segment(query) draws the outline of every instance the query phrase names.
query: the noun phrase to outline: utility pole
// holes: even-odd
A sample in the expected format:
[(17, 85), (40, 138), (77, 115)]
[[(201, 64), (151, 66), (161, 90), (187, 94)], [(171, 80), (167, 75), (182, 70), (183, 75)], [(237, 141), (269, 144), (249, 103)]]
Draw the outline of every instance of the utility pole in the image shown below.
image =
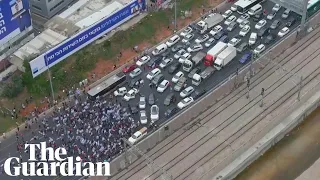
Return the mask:
[(49, 78), (50, 85), (52, 97), (52, 103), (54, 103), (55, 98), (54, 97), (54, 93), (52, 81), (52, 78), (50, 70), (49, 62), (47, 58), (47, 55), (45, 55), (46, 64), (47, 66), (47, 70)]
[(301, 76), (300, 79), (299, 86), (298, 97), (298, 101), (302, 100), (301, 99), (301, 94), (302, 86), (303, 76)]
[(260, 107), (262, 107), (264, 103), (264, 94), (265, 90), (266, 89), (262, 88), (261, 93), (262, 98), (261, 99)]
[(250, 91), (250, 77), (251, 76), (247, 77), (247, 94), (246, 98), (249, 99), (250, 95), (249, 93)]
[(175, 0), (174, 5), (175, 6), (174, 9), (175, 13), (174, 14), (174, 32), (178, 31), (177, 30), (177, 4), (176, 0)]
[(235, 75), (236, 73), (234, 84), (234, 89), (238, 88), (237, 87), (237, 83), (238, 79), (239, 67), (238, 69), (237, 67), (236, 71)]

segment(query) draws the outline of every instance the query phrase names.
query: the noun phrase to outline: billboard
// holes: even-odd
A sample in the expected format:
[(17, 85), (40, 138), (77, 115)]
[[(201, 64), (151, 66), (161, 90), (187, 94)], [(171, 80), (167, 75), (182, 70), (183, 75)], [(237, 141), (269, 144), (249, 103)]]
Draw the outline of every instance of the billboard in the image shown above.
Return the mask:
[(29, 1), (27, 0), (0, 0), (0, 46), (6, 43), (26, 29), (32, 25), (31, 23), (31, 19), (29, 7)]
[(130, 3), (126, 5), (121, 9), (117, 11), (108, 17), (105, 18), (94, 24), (61, 43), (52, 49), (29, 62), (32, 72), (33, 78), (39, 75), (43, 72), (49, 67), (51, 67), (60, 62), (66, 58), (84, 47), (116, 27), (130, 19), (140, 13), (140, 11), (145, 9), (146, 5), (145, 0), (135, 0)]

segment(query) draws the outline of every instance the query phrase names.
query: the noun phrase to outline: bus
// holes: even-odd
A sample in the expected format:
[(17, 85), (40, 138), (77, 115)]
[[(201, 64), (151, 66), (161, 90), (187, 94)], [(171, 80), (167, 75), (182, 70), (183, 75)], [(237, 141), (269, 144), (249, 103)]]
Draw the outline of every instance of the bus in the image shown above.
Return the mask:
[(105, 80), (103, 82), (92, 88), (87, 92), (89, 100), (95, 100), (97, 96), (102, 96), (108, 93), (126, 80), (126, 76), (123, 72), (116, 74)]
[(256, 5), (265, 1), (266, 0), (240, 0), (236, 2), (237, 8), (237, 12), (240, 14), (244, 14), (246, 12), (252, 7)]
[(307, 17), (310, 17), (314, 15), (320, 8), (320, 0), (310, 0), (308, 1), (307, 12)]

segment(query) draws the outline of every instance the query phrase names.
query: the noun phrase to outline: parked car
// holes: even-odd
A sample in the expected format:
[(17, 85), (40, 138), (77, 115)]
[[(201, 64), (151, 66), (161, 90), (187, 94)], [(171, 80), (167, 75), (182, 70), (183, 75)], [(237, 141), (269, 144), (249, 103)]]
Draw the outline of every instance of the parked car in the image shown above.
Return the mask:
[(241, 39), (239, 38), (233, 38), (229, 41), (228, 46), (231, 46), (236, 47), (241, 41)]
[(172, 103), (175, 103), (176, 102), (176, 98), (174, 94), (175, 93), (171, 93), (167, 95), (164, 101), (164, 105), (168, 106)]
[(201, 72), (201, 68), (199, 67), (194, 67), (196, 68), (192, 69), (188, 75), (189, 78), (193, 78), (194, 74), (199, 74)]
[(239, 24), (239, 27), (242, 28), (247, 25), (250, 25), (250, 21), (248, 20), (244, 20), (243, 22)]
[(185, 98), (177, 104), (177, 107), (180, 109), (182, 109), (186, 107), (192, 103), (194, 101), (192, 97), (189, 97)]
[(228, 26), (231, 22), (235, 22), (237, 18), (236, 17), (235, 15), (232, 15), (226, 19), (224, 23), (224, 24)]
[(134, 88), (130, 90), (125, 94), (125, 95), (123, 99), (126, 101), (128, 101), (135, 98), (136, 94), (139, 93), (139, 90), (135, 88)]
[(151, 121), (155, 122), (155, 121), (159, 120), (159, 107), (156, 105), (152, 105), (150, 111), (151, 117), (150, 115)]
[(267, 23), (268, 22), (264, 19), (261, 20), (255, 25), (255, 29), (259, 30), (264, 27)]
[(127, 91), (126, 87), (120, 87), (119, 89), (114, 91), (114, 96), (122, 96), (126, 94), (127, 92)]
[(152, 68), (151, 69), (158, 67), (159, 65), (162, 60), (162, 58), (160, 57), (156, 57), (154, 58), (153, 58), (146, 64), (148, 68)]
[(156, 76), (159, 74), (161, 74), (161, 70), (158, 68), (156, 68), (154, 69), (147, 74), (146, 78), (150, 80), (151, 80)]
[(229, 9), (223, 13), (222, 16), (226, 19), (232, 14), (232, 10), (229, 10)]
[(214, 38), (210, 38), (205, 42), (204, 46), (207, 47), (209, 47), (215, 43), (215, 39)]
[(273, 8), (272, 7), (272, 11), (277, 12), (281, 9), (281, 6), (279, 4), (275, 4)]
[(153, 78), (151, 83), (157, 86), (164, 80), (164, 76), (161, 74), (159, 74)]
[(183, 92), (180, 92), (180, 96), (183, 98), (184, 98), (190, 95), (194, 92), (195, 89), (191, 86), (188, 87), (181, 91)]
[(255, 44), (257, 40), (258, 35), (257, 34), (257, 33), (252, 32), (249, 38), (249, 46), (251, 46)]
[(240, 16), (236, 21), (237, 23), (241, 24), (244, 20), (248, 20), (250, 17), (250, 15), (248, 14), (244, 14)]
[(147, 129), (148, 128), (144, 127), (143, 128), (133, 134), (128, 140), (131, 144), (135, 144), (137, 142), (143, 137), (147, 134)]
[(292, 12), (288, 9), (286, 9), (281, 16), (283, 19), (287, 19), (290, 15), (290, 12)]
[(183, 49), (179, 50), (175, 55), (174, 53), (174, 57), (175, 59), (179, 59), (181, 56), (187, 52), (185, 49)]
[(147, 124), (147, 115), (145, 110), (141, 110), (140, 113), (140, 123), (143, 124)]
[(218, 40), (223, 36), (228, 34), (226, 32), (222, 30), (223, 31), (221, 31), (214, 35), (214, 37), (217, 41)]
[(182, 43), (186, 43), (185, 44), (189, 42), (194, 38), (194, 34), (188, 34), (182, 39)]
[(209, 33), (210, 34), (213, 36), (223, 30), (223, 27), (220, 25), (218, 25), (214, 27)]
[(248, 47), (248, 43), (246, 42), (244, 42), (240, 44), (237, 49), (238, 52), (242, 52), (246, 50)]
[(138, 87), (139, 85), (145, 83), (142, 81), (144, 80), (140, 78), (136, 78), (131, 80), (130, 81), (128, 85), (130, 88)]
[(204, 95), (207, 91), (204, 89), (202, 90), (197, 90), (192, 93), (191, 97), (195, 100), (199, 98)]
[(150, 93), (149, 96), (148, 101), (149, 105), (151, 105), (155, 104), (155, 97), (153, 93)]
[(139, 102), (139, 108), (141, 109), (145, 109), (146, 105), (146, 98), (143, 96), (141, 96)]
[(260, 21), (263, 16), (262, 10), (261, 13), (255, 14), (252, 18), (254, 22), (256, 22)]
[(261, 44), (255, 48), (254, 51), (255, 54), (260, 55), (265, 49), (266, 48), (264, 44)]
[(177, 83), (181, 77), (184, 77), (184, 73), (181, 71), (180, 71), (176, 73), (173, 77), (171, 81), (173, 82), (171, 83)]
[(239, 60), (240, 63), (243, 64), (250, 60), (252, 56), (252, 53), (250, 52), (248, 52), (244, 54)]
[(157, 92), (163, 93), (161, 92), (163, 92), (167, 89), (170, 84), (171, 83), (167, 80), (163, 80), (158, 86), (157, 88)]
[(191, 27), (187, 27), (187, 28), (183, 30), (180, 34), (180, 36), (184, 37), (185, 36), (188, 34), (190, 34), (194, 31), (193, 30)]
[(197, 52), (203, 49), (203, 46), (200, 44), (193, 44), (186, 50), (190, 53), (193, 52)]
[(277, 19), (273, 21), (270, 27), (272, 29), (276, 29), (281, 25), (281, 21), (278, 19)]
[(183, 54), (179, 59), (179, 61), (178, 59), (179, 63), (185, 63), (183, 62), (191, 57), (191, 54), (187, 52), (188, 53)]
[(267, 15), (267, 19), (270, 20), (274, 19), (274, 17), (275, 17), (277, 12), (276, 11), (272, 11), (271, 13)]
[(286, 27), (290, 27), (294, 25), (296, 21), (297, 20), (293, 17), (292, 17), (290, 18), (289, 18), (286, 24)]
[(136, 63), (137, 66), (141, 66), (145, 64), (151, 59), (150, 56), (146, 55), (148, 56), (144, 56), (139, 59)]
[(258, 36), (260, 37), (267, 36), (270, 32), (270, 28), (266, 27), (263, 28), (258, 31)]
[(287, 27), (285, 27), (281, 29), (278, 34), (279, 37), (283, 37), (289, 33), (290, 29)]
[(162, 61), (159, 66), (164, 69), (165, 68), (173, 62), (173, 59), (171, 58), (167, 58), (163, 60)]
[(155, 56), (159, 55), (163, 53), (167, 50), (168, 46), (165, 44), (161, 44), (157, 46), (152, 52), (153, 55)]
[(174, 45), (179, 42), (180, 38), (180, 36), (179, 35), (175, 35), (171, 37), (166, 43), (166, 44), (168, 47), (172, 47)]
[(121, 72), (128, 73), (134, 70), (137, 66), (136, 64), (128, 64), (130, 65), (126, 65), (122, 70), (123, 71)]
[(184, 44), (179, 44), (171, 48), (171, 51), (174, 53), (182, 49), (185, 49), (186, 47), (186, 45)]
[(236, 30), (237, 24), (236, 22), (232, 22), (228, 25), (227, 30), (228, 31), (230, 32), (233, 31), (235, 28)]
[(129, 76), (132, 78), (134, 78), (138, 76), (142, 73), (142, 70), (140, 68), (136, 68), (131, 72), (130, 72)]
[(229, 37), (226, 35), (222, 36), (219, 40), (221, 42), (228, 43), (229, 41)]
[(199, 44), (204, 42), (209, 39), (209, 35), (207, 34), (205, 34), (199, 37), (195, 40), (195, 43)]
[(240, 30), (239, 35), (243, 37), (247, 35), (248, 34), (250, 30), (250, 26), (248, 25), (245, 26)]
[(263, 39), (263, 43), (265, 44), (269, 44), (275, 41), (276, 37), (277, 36), (272, 33), (270, 34)]
[(167, 111), (165, 113), (165, 117), (168, 118), (172, 117), (172, 116), (178, 112), (178, 109), (175, 107), (174, 107), (167, 109)]
[(176, 63), (172, 65), (171, 65), (168, 70), (168, 72), (169, 74), (173, 74), (180, 69), (181, 65), (181, 63)]

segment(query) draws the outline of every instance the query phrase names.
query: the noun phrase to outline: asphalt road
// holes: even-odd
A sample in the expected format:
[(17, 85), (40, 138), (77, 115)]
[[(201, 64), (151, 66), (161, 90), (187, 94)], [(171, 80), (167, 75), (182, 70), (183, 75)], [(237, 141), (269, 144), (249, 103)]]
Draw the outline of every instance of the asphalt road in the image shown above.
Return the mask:
[[(238, 61), (242, 54), (238, 54), (236, 58), (220, 71), (216, 71), (211, 77), (204, 82), (202, 82), (200, 86), (196, 87), (196, 90), (205, 89), (209, 91), (220, 82), (227, 78), (239, 68), (243, 66)], [(141, 95), (149, 96), (150, 92), (153, 92), (155, 96), (158, 101), (158, 105), (160, 109), (160, 120), (156, 123), (160, 124), (168, 120), (164, 118), (164, 112), (169, 108), (162, 105), (165, 98), (170, 92), (169, 88), (163, 93), (158, 93), (155, 88), (150, 89), (148, 85), (149, 80), (146, 79), (146, 75), (148, 71), (141, 73), (143, 74), (139, 76), (145, 80), (144, 86), (140, 88)], [(2, 142), (0, 149), (0, 161), (1, 165), (9, 156), (19, 157), (16, 150), (16, 144), (15, 135)], [(49, 178), (39, 177), (28, 177), (33, 180), (36, 179), (78, 179), (78, 177)], [(270, 12), (274, 4), (270, 1), (268, 1), (262, 6)], [(230, 39), (238, 34), (240, 30), (239, 27), (232, 32), (228, 33)], [(173, 75), (168, 74), (166, 71), (161, 71), (167, 80), (171, 81)], [(137, 95), (136, 98), (129, 101), (129, 105), (135, 105), (139, 102), (139, 98)], [(12, 177), (4, 176), (2, 172), (1, 179), (22, 179), (21, 177)], [(175, 106), (182, 99), (176, 91), (175, 93), (177, 100), (175, 104), (168, 107)], [(30, 140), (32, 136), (30, 132), (24, 133), (25, 140)], [(281, 19), (280, 16), (284, 10), (283, 8), (277, 13), (277, 17), (274, 19)], [(247, 42), (251, 32), (249, 32), (246, 37), (241, 40)], [(148, 104), (146, 108), (148, 116), (150, 113), (150, 107)], [(251, 29), (254, 29), (255, 22), (251, 21)], [(277, 29), (279, 30), (286, 24), (282, 21), (282, 25)], [(188, 79), (186, 84), (191, 85), (191, 81), (192, 80)], [(138, 114), (133, 117), (137, 120), (139, 120)], [(205, 68), (204, 64), (200, 64), (201, 69)], [(273, 21), (268, 20), (268, 27)], [(127, 106), (127, 102), (123, 102), (123, 106)], [(296, 27), (299, 23), (297, 21), (295, 25)], [(195, 40), (199, 35), (198, 33), (195, 37)], [(238, 17), (239, 16), (237, 13), (233, 13)], [(202, 51), (207, 52), (207, 48)], [(27, 180), (28, 178), (22, 178)], [(226, 28), (223, 24), (221, 25)], [(280, 40), (278, 38), (276, 41)], [(271, 46), (270, 44), (267, 48)], [(53, 123), (52, 121), (48, 123)], [(169, 55), (172, 56), (172, 53)], [(196, 53), (191, 54), (195, 55)]]

